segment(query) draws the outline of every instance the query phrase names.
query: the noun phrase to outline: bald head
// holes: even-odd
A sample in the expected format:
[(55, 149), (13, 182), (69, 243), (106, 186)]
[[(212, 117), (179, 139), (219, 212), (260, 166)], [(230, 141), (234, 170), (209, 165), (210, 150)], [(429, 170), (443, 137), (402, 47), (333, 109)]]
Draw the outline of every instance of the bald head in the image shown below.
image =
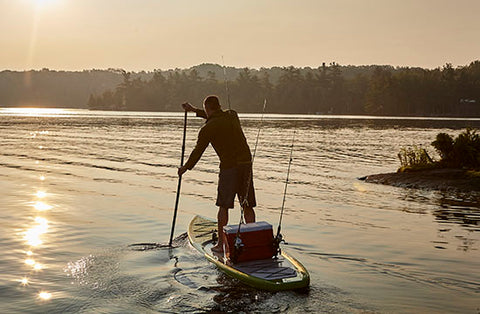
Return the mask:
[(212, 111), (216, 111), (220, 109), (221, 108), (219, 100), (217, 96), (215, 95), (210, 95), (205, 98), (204, 103), (205, 108), (207, 109), (207, 108)]
[(218, 97), (214, 95), (211, 95), (206, 97), (203, 104), (207, 117), (211, 116), (213, 113), (221, 109), (220, 103)]

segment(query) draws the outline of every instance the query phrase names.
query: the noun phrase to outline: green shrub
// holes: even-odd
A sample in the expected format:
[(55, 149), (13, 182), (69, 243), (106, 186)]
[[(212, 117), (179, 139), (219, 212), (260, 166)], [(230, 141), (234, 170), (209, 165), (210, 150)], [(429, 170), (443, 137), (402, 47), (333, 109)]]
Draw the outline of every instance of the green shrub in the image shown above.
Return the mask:
[(450, 154), (452, 154), (453, 150), (453, 138), (449, 135), (445, 133), (441, 133), (437, 134), (436, 139), (431, 145), (436, 149), (442, 160), (444, 160), (448, 159)]
[(480, 169), (480, 135), (474, 130), (468, 128), (454, 139), (449, 135), (445, 133), (439, 133), (432, 145), (437, 151), (441, 157), (440, 164), (444, 167), (464, 168), (471, 169)]
[(414, 146), (408, 148), (402, 147), (398, 155), (399, 161), (400, 159), (401, 166), (398, 170), (398, 172), (401, 172), (413, 170), (418, 170), (422, 169), (431, 168), (434, 164), (433, 160), (430, 157), (425, 149), (421, 147)]

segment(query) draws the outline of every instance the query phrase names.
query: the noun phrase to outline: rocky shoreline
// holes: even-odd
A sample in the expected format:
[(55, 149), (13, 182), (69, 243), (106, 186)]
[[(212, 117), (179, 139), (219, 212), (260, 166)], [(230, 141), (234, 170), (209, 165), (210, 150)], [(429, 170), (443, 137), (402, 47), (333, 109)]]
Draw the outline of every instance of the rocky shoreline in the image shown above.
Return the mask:
[(375, 183), (400, 187), (446, 191), (471, 192), (480, 191), (480, 173), (459, 169), (430, 169), (428, 170), (424, 170), (408, 172), (400, 172), (370, 175), (359, 179), (371, 183)]

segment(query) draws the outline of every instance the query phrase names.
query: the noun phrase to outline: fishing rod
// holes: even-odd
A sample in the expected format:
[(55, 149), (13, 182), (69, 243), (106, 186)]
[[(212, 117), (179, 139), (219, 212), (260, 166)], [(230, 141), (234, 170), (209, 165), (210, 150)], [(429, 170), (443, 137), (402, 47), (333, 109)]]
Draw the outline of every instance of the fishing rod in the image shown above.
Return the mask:
[(248, 198), (250, 186), (252, 180), (253, 170), (253, 164), (255, 159), (260, 133), (263, 123), (267, 100), (265, 97), (262, 112), (261, 119), (256, 138), (254, 149), (254, 151), (252, 155), (251, 168), (247, 182), (246, 190), (244, 198), (241, 204), (241, 212), (240, 219), (236, 233), (234, 246), (235, 246), (234, 254), (233, 258), (234, 263), (238, 252), (240, 250), (242, 245), (240, 237), (240, 233), (241, 225), (243, 221), (244, 213), (244, 206), (248, 206)]
[(228, 81), (226, 71), (226, 67), (225, 65), (223, 55), (222, 58), (223, 70), (225, 86), (227, 101), (228, 107), (231, 111), (230, 96), (229, 92)]
[(257, 133), (256, 140), (254, 148), (254, 151), (252, 157), (252, 166), (255, 158), (255, 157), (258, 144), (259, 137), (262, 125), (263, 125), (264, 116), (267, 102), (267, 99), (264, 99), (264, 101), (261, 118), (259, 128)]
[(295, 137), (296, 130), (294, 130), (292, 140), (290, 155), (288, 167), (287, 172), (284, 189), (282, 205), (281, 209), (281, 213), (277, 230), (277, 233), (275, 237), (275, 246), (277, 251), (277, 255), (280, 251), (279, 244), (283, 241), (283, 237), (280, 232), (281, 232), (281, 227), (284, 210), (284, 207), (286, 198), (287, 188), (289, 180), (289, 175), (291, 167), (293, 152)]
[(247, 202), (250, 185), (253, 169), (253, 165), (255, 158), (259, 139), (260, 133), (263, 123), (264, 117), (267, 101), (267, 99), (264, 99), (264, 101), (261, 118), (259, 127), (256, 138), (254, 149), (252, 156), (252, 172), (250, 172), (250, 176), (248, 180), (247, 181), (247, 185), (246, 194), (244, 199), (242, 202), (242, 213), (243, 211), (243, 207)]
[[(177, 190), (175, 205), (174, 212), (169, 243), (168, 247), (172, 247), (172, 243), (173, 239), (175, 225), (178, 207), (180, 194), (181, 184), (182, 175), (179, 175)], [(183, 165), (184, 161), (185, 149), (186, 136), (187, 116), (187, 111), (185, 110), (184, 118), (183, 133), (182, 150), (181, 154), (180, 169)]]

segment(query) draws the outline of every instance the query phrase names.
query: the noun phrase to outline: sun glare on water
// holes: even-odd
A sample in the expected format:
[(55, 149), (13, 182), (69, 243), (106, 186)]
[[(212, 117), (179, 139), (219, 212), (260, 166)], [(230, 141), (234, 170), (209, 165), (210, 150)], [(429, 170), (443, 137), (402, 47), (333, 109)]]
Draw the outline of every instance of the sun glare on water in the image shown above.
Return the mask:
[(42, 291), (38, 294), (38, 297), (43, 300), (50, 300), (52, 296), (52, 294), (48, 292)]
[(37, 191), (35, 195), (38, 197), (36, 198), (44, 198), (46, 196), (46, 192), (42, 191), (38, 190), (40, 191)]
[[(35, 220), (36, 224), (34, 225), (30, 228), (25, 231), (24, 235), (24, 239), (29, 246), (36, 247), (42, 244), (43, 244), (42, 237), (45, 233), (47, 233), (49, 227), (47, 219), (40, 217), (36, 217)], [(30, 265), (34, 265), (35, 263), (36, 262), (31, 259), (27, 259), (26, 264)]]
[(25, 108), (22, 107), (18, 108), (2, 108), (2, 111), (7, 114), (21, 115), (28, 116), (48, 116), (65, 114), (65, 113), (69, 111), (59, 108)]
[(40, 211), (45, 211), (53, 208), (49, 205), (43, 202), (39, 201), (37, 202), (32, 206), (37, 210)]

